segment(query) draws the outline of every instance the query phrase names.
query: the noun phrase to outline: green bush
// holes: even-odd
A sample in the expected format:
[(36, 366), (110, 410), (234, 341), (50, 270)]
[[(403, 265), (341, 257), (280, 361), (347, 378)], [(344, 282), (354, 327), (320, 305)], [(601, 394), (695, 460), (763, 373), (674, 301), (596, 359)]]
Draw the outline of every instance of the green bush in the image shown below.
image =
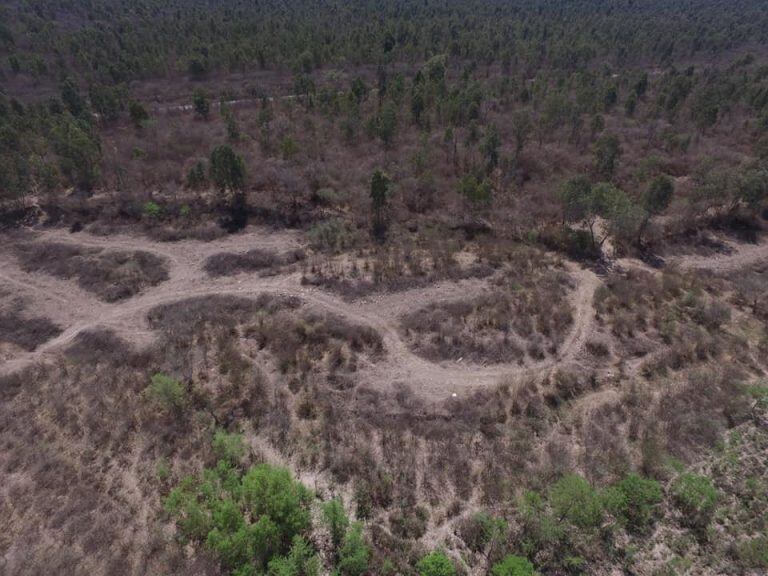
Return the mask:
[(768, 536), (764, 535), (738, 543), (735, 548), (736, 556), (740, 564), (749, 569), (757, 569), (759, 568), (768, 569)]
[(334, 549), (337, 549), (342, 543), (349, 524), (349, 520), (346, 514), (343, 504), (340, 499), (336, 498), (323, 504), (322, 509), (323, 519), (329, 530)]
[(602, 503), (595, 489), (583, 478), (577, 475), (569, 474), (557, 481), (549, 490), (548, 500), (556, 517), (568, 519), (572, 524), (585, 529), (593, 529), (599, 526), (603, 517)]
[[(199, 477), (187, 477), (165, 498), (165, 509), (176, 521), (183, 540), (200, 542), (215, 554), (224, 569), (239, 575), (260, 573), (269, 565), (271, 573), (282, 575), (308, 573), (290, 569), (305, 565), (316, 566), (312, 552), (299, 537), (310, 528), (309, 504), (312, 496), (304, 486), (294, 480), (288, 470), (264, 464), (253, 467), (244, 476), (227, 460), (220, 460), (214, 469), (205, 469)], [(276, 560), (285, 554), (284, 561)]]
[(187, 401), (186, 389), (180, 382), (164, 374), (158, 373), (151, 377), (151, 383), (144, 391), (145, 396), (152, 402), (161, 408), (162, 410), (169, 411), (181, 412), (186, 405)]
[(637, 474), (631, 474), (604, 491), (602, 497), (604, 507), (620, 522), (632, 530), (639, 530), (646, 526), (650, 523), (657, 508), (663, 497), (661, 486), (656, 480), (643, 478)]
[(420, 576), (455, 576), (456, 572), (454, 565), (448, 557), (441, 551), (435, 551), (425, 556), (418, 562), (417, 567)]
[(672, 485), (672, 494), (676, 505), (686, 517), (687, 522), (695, 527), (702, 528), (708, 525), (716, 506), (718, 498), (717, 490), (709, 477), (690, 473), (686, 473), (679, 476)]
[(352, 231), (344, 221), (335, 218), (320, 222), (311, 227), (308, 233), (309, 242), (312, 247), (318, 250), (337, 252), (346, 248), (353, 242), (353, 235)]
[(246, 447), (244, 443), (242, 434), (232, 433), (230, 434), (223, 430), (217, 430), (214, 434), (212, 442), (212, 448), (217, 459), (226, 461), (232, 464), (238, 464), (246, 452)]
[(534, 566), (525, 558), (513, 555), (508, 555), (501, 561), (493, 566), (491, 572), (492, 576), (534, 576)]
[(162, 215), (163, 211), (162, 207), (156, 203), (152, 201), (147, 201), (143, 206), (143, 213), (147, 216), (151, 218), (158, 218)]
[(336, 574), (343, 576), (360, 576), (368, 570), (370, 558), (370, 551), (364, 540), (362, 532), (362, 525), (356, 522), (346, 534), (343, 545), (339, 551), (339, 557)]

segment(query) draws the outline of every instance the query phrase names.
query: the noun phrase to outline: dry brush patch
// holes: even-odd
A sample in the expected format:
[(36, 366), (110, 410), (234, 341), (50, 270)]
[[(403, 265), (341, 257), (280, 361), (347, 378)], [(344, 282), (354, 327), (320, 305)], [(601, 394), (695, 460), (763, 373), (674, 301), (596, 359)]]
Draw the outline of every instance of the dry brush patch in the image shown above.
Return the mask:
[(203, 266), (206, 273), (211, 277), (230, 276), (242, 273), (250, 273), (260, 271), (278, 273), (281, 267), (299, 262), (305, 259), (306, 255), (302, 250), (297, 250), (284, 254), (277, 254), (259, 249), (253, 249), (243, 253), (231, 253), (223, 252), (209, 256)]
[(534, 250), (521, 249), (503, 265), (502, 271), (491, 283), (493, 287), (490, 293), (470, 299), (430, 305), (402, 318), (402, 328), (412, 347), (426, 358), (439, 360), (464, 358), (474, 362), (505, 363), (516, 362), (524, 363), (526, 359), (539, 360), (556, 355), (573, 321), (573, 311), (567, 295), (573, 288), (573, 282), (565, 271), (553, 267)]
[(140, 251), (104, 250), (97, 248), (89, 248), (63, 243), (43, 242), (41, 243), (20, 243), (15, 246), (15, 253), (23, 270), (30, 272), (41, 272), (65, 279), (76, 279), (82, 288), (95, 294), (101, 299), (110, 302), (128, 298), (148, 287), (155, 286), (169, 279), (169, 269), (166, 260), (150, 252)]

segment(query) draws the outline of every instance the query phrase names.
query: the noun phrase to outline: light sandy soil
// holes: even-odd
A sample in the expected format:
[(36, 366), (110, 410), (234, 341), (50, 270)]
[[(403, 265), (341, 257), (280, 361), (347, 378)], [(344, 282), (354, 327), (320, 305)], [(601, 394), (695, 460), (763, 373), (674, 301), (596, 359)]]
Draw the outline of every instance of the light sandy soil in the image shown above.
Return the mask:
[[(381, 389), (389, 389), (395, 384), (404, 383), (425, 400), (439, 402), (452, 395), (495, 384), (504, 378), (507, 383), (545, 375), (556, 368), (578, 361), (583, 357), (585, 345), (593, 331), (593, 296), (601, 281), (596, 274), (568, 261), (564, 264), (577, 285), (571, 295), (574, 321), (557, 357), (526, 364), (473, 365), (460, 362), (430, 362), (413, 353), (399, 334), (399, 317), (433, 302), (477, 296), (489, 289), (488, 281), (475, 279), (439, 282), (429, 286), (350, 302), (321, 289), (301, 285), (301, 272), (272, 276), (244, 274), (229, 277), (209, 278), (202, 268), (208, 256), (221, 252), (244, 252), (254, 248), (281, 253), (301, 246), (297, 233), (251, 228), (247, 232), (208, 242), (189, 240), (160, 244), (147, 238), (122, 235), (104, 237), (53, 229), (35, 233), (35, 242), (62, 242), (109, 249), (144, 250), (165, 258), (170, 266), (170, 279), (125, 301), (106, 303), (77, 287), (74, 282), (57, 279), (47, 275), (22, 271), (10, 249), (0, 250), (0, 285), (28, 299), (37, 315), (46, 315), (65, 330), (33, 352), (21, 354), (0, 366), (0, 373), (7, 373), (53, 356), (82, 332), (98, 327), (110, 328), (137, 346), (151, 345), (155, 336), (146, 323), (146, 313), (154, 307), (196, 296), (217, 295), (255, 296), (264, 292), (300, 297), (306, 309), (335, 314), (351, 322), (373, 328), (381, 334), (387, 354), (385, 359), (361, 369), (361, 383)], [(768, 257), (768, 243), (738, 247), (731, 255), (714, 258), (680, 257), (673, 263), (683, 267), (722, 271), (736, 269)]]

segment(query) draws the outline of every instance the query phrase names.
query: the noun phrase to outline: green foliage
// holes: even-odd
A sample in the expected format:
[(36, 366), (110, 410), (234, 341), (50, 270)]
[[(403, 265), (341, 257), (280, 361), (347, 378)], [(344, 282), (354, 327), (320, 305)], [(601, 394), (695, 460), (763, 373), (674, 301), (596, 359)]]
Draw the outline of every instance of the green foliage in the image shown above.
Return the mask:
[(162, 206), (153, 201), (147, 201), (143, 206), (142, 210), (145, 215), (149, 217), (154, 219), (158, 218), (162, 215), (163, 211)]
[(89, 191), (95, 186), (100, 174), (99, 166), (101, 155), (100, 145), (96, 137), (92, 134), (90, 126), (84, 121), (76, 119), (68, 115), (63, 115), (55, 119), (49, 137), (54, 149), (59, 158), (59, 166), (62, 173), (72, 185)]
[(207, 178), (205, 164), (201, 161), (197, 161), (190, 169), (187, 175), (186, 184), (190, 189), (198, 190), (204, 187), (208, 180)]
[(234, 465), (239, 463), (246, 454), (246, 448), (242, 434), (234, 433), (228, 433), (223, 430), (216, 430), (212, 440), (212, 448), (217, 459), (222, 460)]
[(620, 522), (625, 525), (631, 530), (638, 531), (649, 525), (652, 520), (656, 510), (663, 498), (661, 486), (656, 480), (644, 478), (634, 473), (628, 475), (617, 483), (607, 488), (602, 495), (603, 506)]
[(388, 175), (380, 169), (376, 169), (372, 175), (370, 187), (370, 194), (373, 217), (373, 227), (374, 235), (382, 237), (386, 230), (389, 189), (391, 181)]
[(131, 122), (137, 129), (142, 127), (149, 119), (149, 114), (145, 106), (141, 103), (135, 100), (131, 100), (128, 105), (129, 115)]
[(501, 142), (498, 131), (494, 124), (487, 129), (481, 145), (481, 152), (486, 159), (487, 169), (490, 171), (496, 168), (499, 162), (499, 149)]
[(600, 137), (596, 142), (593, 149), (594, 159), (594, 167), (599, 176), (609, 181), (614, 176), (618, 163), (623, 151), (618, 138), (615, 135), (607, 134)]
[(549, 489), (548, 500), (556, 517), (567, 520), (581, 528), (591, 530), (597, 528), (601, 523), (603, 516), (602, 504), (598, 494), (592, 486), (583, 478), (577, 475), (569, 474), (561, 478)]
[(494, 565), (491, 571), (491, 576), (534, 576), (534, 566), (525, 558), (513, 555), (508, 555), (502, 560)]
[(196, 89), (193, 94), (193, 108), (196, 114), (201, 118), (207, 120), (210, 114), (210, 103), (207, 94), (201, 89)]
[(768, 536), (762, 535), (737, 543), (735, 550), (736, 556), (740, 564), (748, 569), (768, 569)]
[(361, 576), (368, 570), (370, 559), (370, 551), (363, 537), (361, 523), (356, 523), (351, 526), (346, 535), (342, 546), (338, 552), (338, 558), (336, 574), (340, 576)]
[(209, 166), (209, 175), (211, 180), (217, 187), (220, 191), (229, 190), (239, 190), (244, 186), (245, 176), (245, 168), (243, 160), (229, 145), (220, 145), (213, 150), (210, 157)]
[(421, 559), (417, 564), (417, 569), (420, 576), (455, 576), (456, 570), (451, 560), (441, 551), (433, 551)]
[(268, 564), (267, 576), (319, 576), (321, 569), (321, 561), (311, 545), (303, 538), (298, 535), (294, 537), (289, 553), (284, 557), (276, 557), (270, 560)]
[(309, 229), (308, 234), (309, 243), (313, 248), (325, 251), (339, 252), (352, 244), (353, 240), (353, 232), (350, 228), (343, 220), (336, 218), (332, 218), (320, 222), (314, 225)]
[(163, 410), (179, 414), (185, 407), (187, 403), (187, 393), (185, 387), (179, 381), (161, 373), (157, 373), (151, 377), (151, 383), (144, 391), (145, 396), (152, 402)]
[(652, 180), (643, 198), (643, 206), (648, 213), (652, 215), (656, 215), (665, 211), (668, 207), (672, 199), (674, 192), (674, 184), (671, 178), (665, 175), (660, 175)]
[[(165, 499), (165, 509), (176, 521), (183, 539), (201, 542), (218, 557), (223, 567), (234, 574), (256, 573), (268, 566), (271, 573), (282, 576), (286, 574), (317, 574), (318, 563), (311, 549), (300, 537), (310, 527), (309, 506), (311, 496), (308, 490), (293, 479), (287, 470), (263, 464), (252, 468), (243, 476), (228, 462), (222, 458), (214, 469), (207, 469), (198, 477), (186, 477)], [(278, 560), (284, 554), (284, 560)]]
[(391, 147), (395, 137), (398, 121), (397, 114), (397, 110), (393, 102), (386, 102), (381, 107), (375, 119), (375, 127), (376, 135), (379, 137), (386, 148)]
[(469, 202), (471, 206), (478, 208), (482, 207), (486, 207), (491, 204), (493, 197), (493, 189), (491, 181), (487, 178), (478, 178), (474, 173), (465, 173), (459, 181), (459, 193)]
[(718, 493), (712, 481), (709, 477), (692, 473), (683, 473), (673, 482), (671, 491), (675, 503), (685, 516), (688, 523), (697, 528), (704, 528), (709, 524), (718, 500)]
[(337, 549), (342, 543), (349, 525), (349, 520), (347, 516), (342, 502), (339, 498), (335, 498), (324, 503), (322, 509), (323, 519), (329, 530), (334, 549)]

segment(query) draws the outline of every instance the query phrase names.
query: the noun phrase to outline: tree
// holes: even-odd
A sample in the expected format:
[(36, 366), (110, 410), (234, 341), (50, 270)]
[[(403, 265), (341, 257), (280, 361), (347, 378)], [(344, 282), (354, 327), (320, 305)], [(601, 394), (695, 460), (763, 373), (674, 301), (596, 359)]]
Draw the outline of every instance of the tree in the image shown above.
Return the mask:
[(471, 172), (463, 175), (459, 182), (459, 192), (473, 207), (478, 208), (487, 207), (492, 202), (493, 194), (493, 190), (492, 185), (489, 179), (485, 177), (481, 179)]
[(78, 117), (83, 115), (87, 109), (86, 103), (80, 94), (79, 90), (71, 78), (66, 78), (62, 84), (61, 89), (61, 99), (64, 105), (72, 115)]
[(603, 493), (602, 498), (605, 508), (621, 523), (625, 525), (632, 531), (638, 531), (646, 527), (651, 521), (657, 509), (663, 498), (663, 492), (658, 482), (652, 479), (647, 479), (633, 473), (628, 475), (617, 483), (607, 488)]
[(75, 186), (87, 191), (92, 190), (98, 180), (100, 173), (99, 167), (101, 152), (99, 142), (92, 134), (89, 126), (83, 119), (76, 119), (66, 113), (55, 122), (50, 134), (50, 138), (59, 160), (59, 166), (63, 175)]
[(195, 190), (201, 189), (207, 182), (207, 178), (205, 166), (202, 161), (197, 161), (190, 169), (187, 175), (186, 183), (189, 188)]
[(530, 114), (527, 110), (519, 110), (513, 116), (513, 132), (515, 140), (515, 157), (519, 158), (523, 150), (525, 144), (533, 129), (533, 123)]
[(350, 93), (354, 102), (359, 106), (366, 97), (368, 93), (368, 89), (363, 79), (358, 76), (353, 80), (351, 84)]
[(389, 176), (380, 169), (376, 169), (373, 174), (371, 180), (370, 193), (373, 217), (373, 232), (375, 236), (382, 237), (386, 233), (387, 223), (387, 211), (390, 182)]
[(491, 576), (534, 576), (534, 567), (526, 558), (513, 555), (508, 555), (501, 561), (494, 565), (491, 571)]
[(208, 120), (210, 112), (210, 102), (205, 92), (201, 89), (196, 89), (193, 94), (193, 107), (196, 114), (205, 120)]
[(417, 567), (420, 576), (455, 576), (456, 572), (454, 565), (448, 557), (441, 551), (433, 551), (425, 556), (418, 562)]
[(614, 135), (606, 134), (598, 139), (595, 144), (593, 149), (594, 159), (594, 165), (597, 172), (604, 179), (609, 180), (613, 177), (619, 160), (622, 154), (622, 149), (618, 138)]
[(163, 410), (176, 413), (178, 415), (182, 412), (187, 403), (187, 397), (185, 388), (179, 381), (161, 373), (157, 373), (151, 377), (151, 383), (144, 391), (145, 396)]
[(368, 570), (370, 559), (370, 551), (364, 540), (362, 532), (362, 525), (355, 522), (346, 534), (343, 545), (339, 551), (339, 560), (337, 564), (338, 573), (342, 576), (360, 576)]
[(643, 207), (650, 215), (654, 216), (660, 214), (666, 210), (671, 202), (674, 192), (674, 183), (671, 178), (665, 175), (660, 175), (652, 180), (643, 197)]
[(594, 529), (599, 526), (603, 516), (602, 506), (596, 490), (582, 477), (574, 474), (568, 474), (556, 482), (549, 490), (548, 499), (554, 514), (562, 520), (566, 519), (573, 524), (583, 529)]
[(333, 546), (336, 551), (343, 542), (349, 524), (349, 520), (344, 509), (342, 500), (335, 498), (323, 504), (322, 507), (323, 518), (329, 530)]
[(268, 566), (268, 576), (319, 576), (321, 569), (321, 563), (320, 559), (311, 545), (303, 538), (298, 535), (294, 537), (289, 553), (284, 557), (276, 557), (269, 561)]
[(397, 112), (394, 104), (390, 102), (386, 102), (381, 108), (376, 119), (376, 133), (386, 148), (389, 148), (393, 142), (397, 126)]
[(242, 434), (232, 433), (228, 433), (223, 430), (216, 430), (211, 445), (214, 453), (219, 460), (223, 460), (234, 465), (238, 464), (242, 459), (246, 452), (246, 447), (244, 443)]
[(489, 172), (497, 167), (499, 160), (499, 148), (501, 143), (498, 131), (493, 123), (487, 128), (481, 147), (481, 152), (486, 160), (486, 165)]
[(239, 190), (243, 188), (245, 177), (245, 169), (243, 160), (229, 145), (220, 145), (213, 150), (210, 157), (210, 162), (209, 173), (211, 181), (222, 191), (227, 190)]
[(131, 122), (137, 129), (142, 127), (149, 118), (149, 114), (145, 106), (141, 103), (132, 99), (129, 104), (129, 114)]

